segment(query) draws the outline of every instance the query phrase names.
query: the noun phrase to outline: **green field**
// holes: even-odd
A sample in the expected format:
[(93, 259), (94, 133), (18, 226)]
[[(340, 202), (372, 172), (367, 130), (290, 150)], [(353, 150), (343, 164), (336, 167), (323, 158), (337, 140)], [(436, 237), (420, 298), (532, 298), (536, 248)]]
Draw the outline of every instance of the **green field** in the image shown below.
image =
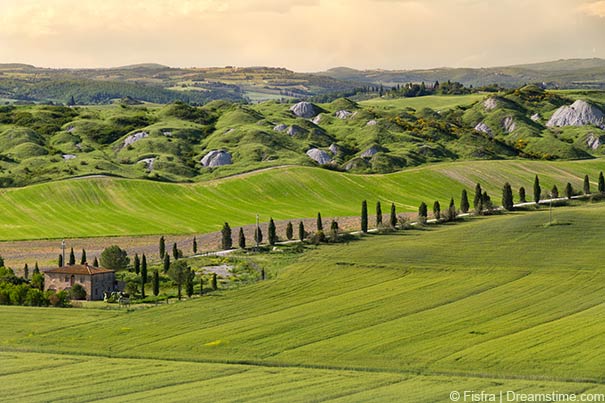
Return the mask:
[[(0, 390), (18, 400), (74, 400), (71, 386), (53, 384), (43, 375), (31, 381), (32, 368), (57, 364), (91, 391), (86, 399), (136, 400), (146, 398), (190, 401), (211, 390), (216, 390), (216, 400), (300, 401), (321, 400), (366, 401), (446, 401), (450, 390), (502, 390), (589, 393), (604, 392), (605, 350), (600, 339), (605, 327), (605, 270), (600, 266), (605, 228), (605, 206), (599, 203), (554, 209), (557, 225), (546, 227), (548, 211), (520, 212), (387, 235), (371, 235), (346, 245), (327, 245), (306, 252), (292, 263), (278, 270), (272, 279), (232, 291), (224, 291), (186, 302), (126, 313), (98, 310), (0, 307), (0, 349), (9, 365), (1, 367)], [(120, 381), (118, 373), (133, 377), (131, 382)], [(86, 378), (79, 373), (87, 370), (96, 376)], [(116, 387), (102, 392), (115, 379)]]
[(365, 106), (371, 106), (386, 110), (393, 110), (407, 108), (412, 108), (419, 110), (425, 108), (430, 108), (439, 111), (450, 109), (460, 106), (468, 106), (487, 97), (486, 93), (477, 93), (466, 95), (438, 95), (418, 97), (393, 99), (385, 99), (377, 98), (359, 102)]
[(395, 202), (400, 212), (416, 210), (421, 201), (432, 204), (433, 200), (440, 200), (443, 206), (453, 197), (458, 205), (461, 191), (464, 187), (471, 192), (476, 182), (481, 182), (498, 205), (503, 183), (509, 181), (515, 189), (524, 185), (529, 196), (535, 173), (539, 175), (546, 193), (555, 183), (562, 192), (566, 182), (571, 182), (575, 189), (581, 189), (583, 175), (589, 174), (595, 188), (599, 171), (605, 170), (605, 159), (569, 162), (491, 161), (436, 164), (386, 175), (353, 175), (315, 168), (289, 167), (268, 170), (225, 179), (197, 184), (168, 184), (148, 181), (100, 178), (61, 181), (15, 189), (1, 190), (0, 198), (0, 239), (4, 240), (125, 235), (205, 233), (219, 230), (224, 221), (228, 221), (232, 226), (254, 223), (257, 212), (265, 222), (271, 216), (276, 219), (292, 219), (315, 216), (319, 210), (324, 217), (355, 216), (359, 214), (361, 200)]

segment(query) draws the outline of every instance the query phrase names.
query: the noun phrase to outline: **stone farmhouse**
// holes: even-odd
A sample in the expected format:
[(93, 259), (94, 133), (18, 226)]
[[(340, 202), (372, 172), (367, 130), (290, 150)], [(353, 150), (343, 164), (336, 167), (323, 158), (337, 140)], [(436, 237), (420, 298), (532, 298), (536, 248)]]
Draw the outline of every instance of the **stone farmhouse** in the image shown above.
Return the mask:
[(102, 300), (105, 291), (118, 291), (119, 285), (116, 280), (115, 271), (103, 268), (91, 266), (86, 263), (83, 264), (69, 265), (44, 271), (45, 283), (45, 290), (56, 290), (54, 291), (69, 290), (74, 284), (78, 283), (83, 286), (86, 291), (86, 300)]

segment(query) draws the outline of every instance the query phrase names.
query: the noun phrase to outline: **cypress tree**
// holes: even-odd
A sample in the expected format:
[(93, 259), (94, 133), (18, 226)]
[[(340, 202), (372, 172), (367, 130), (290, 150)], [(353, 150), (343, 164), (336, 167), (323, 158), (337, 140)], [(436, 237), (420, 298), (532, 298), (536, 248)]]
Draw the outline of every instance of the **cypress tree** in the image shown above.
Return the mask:
[(479, 213), (483, 210), (482, 199), (482, 189), (480, 183), (477, 183), (475, 189), (474, 199), (473, 203), (473, 207), (476, 212)]
[(94, 267), (99, 267), (99, 265), (97, 257), (95, 255), (95, 258), (93, 264)]
[(396, 207), (394, 203), (391, 204), (390, 219), (390, 225), (392, 228), (396, 228), (397, 224), (397, 218)]
[(433, 215), (436, 220), (440, 220), (441, 216), (441, 214), (440, 203), (437, 201), (435, 201), (433, 207)]
[(40, 272), (38, 263), (36, 260), (34, 269), (33, 273), (35, 274), (39, 274)]
[(520, 187), (519, 190), (519, 202), (521, 203), (525, 203), (527, 202), (526, 197), (526, 192), (524, 187)]
[(159, 277), (159, 273), (157, 269), (155, 269), (153, 275), (153, 281), (152, 285), (153, 289), (153, 293), (156, 298), (159, 294), (159, 282), (160, 284)]
[(460, 207), (462, 213), (468, 213), (470, 207), (467, 193), (466, 189), (464, 189), (462, 190)]
[(377, 201), (376, 206), (376, 225), (377, 227), (381, 225), (382, 225), (382, 212), (381, 205), (380, 201)]
[(29, 277), (29, 268), (27, 262), (24, 266), (23, 273), (24, 271), (24, 276), (23, 276), (26, 281)]
[(423, 202), (421, 202), (420, 206), (419, 204), (418, 216), (423, 218), (426, 219), (428, 215), (428, 209), (427, 205)]
[(137, 275), (139, 274), (140, 270), (140, 259), (138, 253), (135, 253), (133, 265), (134, 265), (134, 270)]
[(536, 175), (535, 177), (533, 189), (534, 191), (534, 201), (537, 205), (539, 203), (541, 196), (541, 187), (540, 185), (538, 176)]
[(263, 239), (263, 235), (262, 230), (259, 225), (255, 229), (254, 238), (255, 242), (260, 245), (262, 243)]
[(228, 223), (226, 222), (225, 222), (221, 231), (221, 246), (223, 250), (228, 250), (232, 248), (232, 236), (231, 229)]
[(63, 258), (62, 254), (59, 254), (58, 261), (58, 267), (63, 267), (64, 263), (63, 265)]
[(559, 193), (558, 189), (556, 185), (554, 185), (551, 191), (551, 194), (552, 198), (556, 198), (555, 199), (559, 197)]
[(482, 195), (482, 200), (481, 202), (484, 209), (489, 211), (490, 210), (492, 209), (493, 205), (490, 197), (486, 191), (484, 191)]
[(449, 206), (448, 209), (448, 219), (449, 221), (453, 221), (456, 219), (457, 215), (457, 213), (455, 203), (453, 197), (450, 200)]
[(164, 273), (167, 273), (170, 268), (170, 256), (166, 253), (164, 254), (163, 265), (163, 269)]
[(571, 184), (569, 183), (567, 183), (565, 189), (565, 194), (568, 199), (571, 199), (573, 195), (573, 189)]
[(195, 272), (190, 269), (188, 269), (186, 276), (186, 293), (189, 299), (190, 298), (191, 298), (194, 292), (194, 280)]
[(163, 236), (162, 235), (159, 241), (159, 255), (161, 259), (163, 259), (165, 254), (165, 240)]
[(141, 274), (142, 279), (143, 277), (143, 282), (146, 283), (147, 283), (148, 279), (148, 275), (147, 262), (145, 254), (142, 255)]
[(306, 233), (304, 225), (305, 224), (301, 221), (300, 220), (298, 230), (299, 239), (301, 242), (304, 241), (305, 237), (306, 237)]
[(73, 248), (72, 246), (69, 257), (69, 265), (75, 265), (76, 260)]
[(605, 178), (602, 171), (599, 173), (598, 184), (598, 189), (599, 193), (605, 193)]
[(502, 194), (502, 204), (503, 208), (511, 212), (514, 208), (513, 195), (511, 185), (507, 182), (506, 182), (503, 187)]
[(275, 245), (277, 241), (277, 237), (275, 224), (272, 218), (271, 217), (268, 226), (268, 240), (270, 245), (273, 246)]
[(322, 221), (321, 214), (322, 213), (318, 212), (317, 217), (317, 231), (323, 231), (323, 225)]
[(87, 263), (87, 258), (85, 249), (82, 249), (81, 260), (81, 264), (83, 264)]
[(368, 232), (368, 219), (367, 202), (365, 199), (363, 202), (362, 200), (361, 219), (361, 230), (364, 234)]
[(293, 236), (293, 226), (291, 222), (288, 222), (286, 228), (286, 237), (288, 240), (292, 240)]
[(583, 185), (583, 193), (586, 195), (590, 194), (590, 183), (588, 175), (585, 175)]
[(143, 298), (147, 297), (145, 295), (145, 282), (142, 276), (140, 277), (141, 287), (141, 298), (145, 299)]
[(203, 290), (204, 282), (203, 277), (200, 277), (200, 296), (204, 295), (203, 294)]
[(266, 278), (266, 273), (264, 268), (261, 268), (261, 280), (265, 280)]
[(244, 232), (242, 227), (240, 227), (238, 239), (238, 245), (240, 249), (245, 249), (246, 247), (246, 240)]
[(177, 243), (173, 243), (172, 252), (173, 257), (175, 261), (179, 259), (179, 253)]
[(211, 286), (213, 290), (217, 290), (218, 288), (217, 274), (215, 273), (213, 273), (212, 278)]
[(194, 235), (192, 249), (194, 254), (197, 254), (198, 247), (196, 238)]

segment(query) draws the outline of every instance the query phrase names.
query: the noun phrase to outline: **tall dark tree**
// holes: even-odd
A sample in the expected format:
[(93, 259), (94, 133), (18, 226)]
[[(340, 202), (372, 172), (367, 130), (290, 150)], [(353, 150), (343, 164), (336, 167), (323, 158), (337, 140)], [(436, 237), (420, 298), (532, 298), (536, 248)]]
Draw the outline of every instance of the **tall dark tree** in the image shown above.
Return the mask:
[(569, 183), (567, 183), (565, 189), (565, 196), (569, 199), (571, 199), (573, 195), (574, 192), (571, 184)]
[(376, 206), (376, 225), (377, 227), (381, 225), (382, 225), (382, 212), (381, 205), (380, 201), (377, 201)]
[(428, 208), (426, 204), (427, 203), (422, 202), (421, 203), (419, 206), (418, 212), (418, 216), (423, 218), (426, 219), (428, 215)]
[(362, 203), (361, 212), (361, 230), (364, 234), (368, 232), (368, 218), (367, 201), (363, 199)]
[(559, 197), (559, 193), (558, 189), (556, 185), (553, 185), (553, 187), (551, 191), (551, 197), (555, 199)]
[(221, 248), (224, 250), (228, 250), (232, 248), (232, 234), (231, 229), (228, 223), (226, 222), (225, 222), (221, 231)]
[(24, 265), (23, 274), (24, 272), (23, 277), (23, 278), (27, 280), (29, 277), (29, 267), (27, 263)]
[(67, 103), (68, 106), (75, 106), (76, 104), (76, 103), (75, 99), (73, 95), (71, 95), (70, 98)]
[(336, 220), (332, 220), (331, 222), (330, 229), (330, 235), (331, 239), (333, 242), (337, 242), (339, 233), (339, 226), (337, 221)]
[(85, 249), (82, 249), (81, 260), (80, 264), (83, 264), (87, 263), (87, 257)]
[(93, 263), (94, 268), (95, 267), (99, 267), (99, 263), (97, 258), (96, 255)]
[(520, 187), (519, 190), (519, 202), (521, 203), (525, 203), (527, 202), (526, 197), (526, 192), (524, 187)]
[(460, 209), (462, 213), (468, 213), (470, 206), (466, 189), (463, 189), (462, 191), (461, 198)]
[(140, 270), (140, 259), (138, 253), (135, 253), (134, 260), (133, 259), (134, 270), (137, 275), (139, 274)]
[(204, 282), (203, 277), (200, 277), (200, 296), (202, 296), (204, 291)]
[(160, 284), (159, 277), (159, 273), (157, 269), (155, 269), (153, 275), (153, 280), (152, 285), (153, 291), (153, 295), (157, 297), (159, 294)]
[(436, 220), (440, 220), (441, 216), (441, 210), (439, 201), (435, 201), (433, 207), (433, 215)]
[(276, 227), (273, 219), (271, 217), (268, 226), (268, 241), (271, 246), (273, 246), (276, 244), (277, 240)]
[(511, 185), (507, 182), (506, 182), (503, 187), (502, 194), (502, 204), (503, 208), (509, 211), (511, 211), (514, 209), (513, 194)]
[(34, 269), (33, 274), (41, 273), (40, 272), (38, 262), (36, 260)]
[(75, 265), (76, 261), (75, 255), (74, 253), (73, 246), (70, 251), (69, 260), (69, 265)]
[(212, 274), (211, 286), (213, 290), (217, 290), (218, 289), (218, 285), (217, 274), (215, 273)]
[(165, 254), (165, 240), (163, 236), (161, 236), (159, 242), (159, 255), (161, 259), (163, 259)]
[(455, 204), (453, 197), (450, 200), (450, 201), (447, 212), (446, 220), (449, 221), (455, 221), (457, 216), (457, 212)]
[(61, 254), (59, 254), (58, 261), (58, 267), (63, 267), (64, 265), (63, 259), (63, 255)]
[(321, 214), (322, 213), (318, 212), (317, 217), (317, 231), (323, 231), (323, 226)]
[(143, 283), (147, 283), (148, 281), (148, 273), (147, 262), (145, 254), (142, 255), (141, 272), (141, 276), (143, 279)]
[(195, 272), (189, 268), (187, 272), (186, 281), (185, 280), (186, 289), (186, 293), (189, 299), (190, 298), (191, 298), (194, 292), (194, 286)]
[(178, 248), (176, 241), (174, 244), (173, 242), (172, 253), (173, 257), (175, 261), (179, 259), (180, 256)]
[(589, 176), (587, 175), (585, 175), (583, 185), (583, 192), (586, 196), (587, 195), (591, 193), (590, 189), (590, 185)]
[(392, 228), (396, 228), (397, 224), (397, 218), (396, 207), (394, 203), (391, 204), (390, 217), (390, 225)]
[(305, 230), (304, 223), (301, 221), (300, 220), (298, 230), (299, 239), (301, 242), (305, 240), (306, 236), (306, 232)]
[(483, 192), (480, 183), (476, 183), (473, 205), (475, 212), (480, 213), (483, 209), (482, 200), (482, 194)]
[(197, 240), (195, 236), (194, 236), (192, 245), (192, 249), (194, 254), (197, 254), (198, 247), (197, 242)]
[(534, 201), (537, 205), (538, 204), (541, 198), (541, 188), (538, 176), (536, 174), (533, 187)]
[(599, 173), (598, 184), (598, 189), (599, 193), (605, 193), (605, 178), (602, 171)]
[(145, 282), (142, 276), (140, 277), (141, 289), (141, 298), (146, 298), (145, 291)]
[[(177, 286), (177, 294), (179, 301), (182, 296), (182, 287), (186, 282), (189, 275), (190, 269), (185, 260), (177, 260), (171, 264), (168, 274)], [(170, 256), (167, 253), (166, 256)]]
[(246, 240), (243, 228), (241, 227), (240, 226), (238, 240), (238, 245), (240, 249), (245, 249), (246, 247)]
[(263, 234), (262, 230), (260, 226), (257, 226), (255, 229), (254, 238), (255, 242), (260, 245), (262, 243), (263, 239)]
[(169, 271), (171, 263), (169, 254), (165, 253), (164, 255), (163, 262), (163, 272), (166, 273)]
[(481, 203), (483, 207), (483, 211), (485, 211), (489, 212), (493, 209), (493, 205), (490, 197), (486, 191), (484, 191), (482, 195), (482, 198)]
[(292, 240), (293, 238), (293, 226), (291, 222), (288, 222), (286, 228), (286, 236), (287, 240)]

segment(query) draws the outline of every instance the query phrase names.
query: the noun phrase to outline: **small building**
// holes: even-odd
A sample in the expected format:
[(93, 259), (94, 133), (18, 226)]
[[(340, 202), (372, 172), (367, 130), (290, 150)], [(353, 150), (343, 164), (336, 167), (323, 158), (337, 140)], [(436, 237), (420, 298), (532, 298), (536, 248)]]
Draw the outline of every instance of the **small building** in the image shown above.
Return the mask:
[(118, 291), (119, 284), (116, 280), (115, 271), (113, 270), (91, 266), (86, 263), (83, 264), (69, 265), (44, 271), (44, 278), (45, 290), (56, 290), (54, 291), (68, 290), (77, 283), (83, 286), (86, 291), (86, 300), (102, 300), (105, 291)]

